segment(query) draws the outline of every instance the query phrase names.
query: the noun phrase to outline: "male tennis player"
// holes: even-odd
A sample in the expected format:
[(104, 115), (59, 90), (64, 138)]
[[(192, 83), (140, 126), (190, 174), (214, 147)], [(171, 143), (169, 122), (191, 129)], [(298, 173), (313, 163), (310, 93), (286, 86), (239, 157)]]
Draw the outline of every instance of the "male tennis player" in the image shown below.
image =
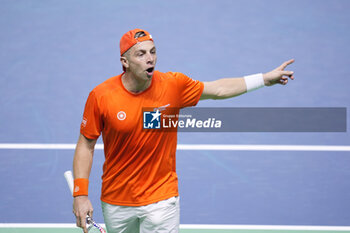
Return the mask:
[(109, 233), (129, 232), (134, 233), (178, 232), (179, 226), (179, 202), (178, 183), (175, 166), (175, 156), (177, 141), (177, 132), (149, 132), (142, 129), (142, 107), (154, 107), (161, 110), (172, 107), (182, 108), (196, 105), (199, 100), (231, 98), (261, 87), (277, 84), (287, 84), (288, 78), (294, 79), (292, 71), (285, 71), (286, 67), (295, 60), (289, 60), (271, 72), (247, 76), (240, 78), (227, 78), (209, 82), (202, 82), (194, 80), (181, 73), (163, 73), (155, 70), (157, 58), (155, 45), (151, 36), (146, 30), (134, 29), (123, 35), (120, 41), (120, 59), (124, 72), (107, 80), (92, 90), (86, 102), (79, 138), (76, 149), (73, 163), (74, 177), (74, 197), (73, 211), (77, 219), (77, 226), (81, 227), (86, 233), (85, 219), (86, 215), (92, 215), (93, 209), (88, 197), (88, 181), (93, 159), (94, 148), (97, 138), (102, 134), (104, 145), (105, 161), (103, 168), (101, 200), (106, 227)]

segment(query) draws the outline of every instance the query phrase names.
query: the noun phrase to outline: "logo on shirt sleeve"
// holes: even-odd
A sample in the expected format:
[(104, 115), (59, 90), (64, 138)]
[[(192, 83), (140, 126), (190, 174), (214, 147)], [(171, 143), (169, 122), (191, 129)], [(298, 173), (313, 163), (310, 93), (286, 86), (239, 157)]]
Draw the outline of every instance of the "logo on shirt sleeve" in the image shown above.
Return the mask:
[(157, 129), (161, 128), (161, 114), (158, 109), (157, 111), (144, 111), (143, 114), (143, 128), (146, 129)]
[(86, 127), (87, 123), (87, 118), (83, 117), (83, 119), (81, 125), (82, 127)]

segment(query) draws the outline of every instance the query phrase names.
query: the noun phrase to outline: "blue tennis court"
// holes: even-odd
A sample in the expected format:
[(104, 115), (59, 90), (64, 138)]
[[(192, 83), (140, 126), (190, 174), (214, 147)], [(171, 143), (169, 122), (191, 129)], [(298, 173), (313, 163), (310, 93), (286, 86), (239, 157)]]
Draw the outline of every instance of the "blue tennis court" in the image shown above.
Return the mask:
[[(0, 118), (1, 125), (0, 138), (0, 232), (18, 232), (65, 231), (78, 232), (73, 225), (75, 218), (72, 212), (72, 201), (63, 176), (64, 171), (71, 169), (74, 149), (87, 96), (94, 87), (105, 80), (122, 72), (119, 57), (119, 39), (127, 31), (134, 28), (143, 28), (152, 33), (158, 53), (157, 70), (181, 72), (195, 79), (206, 81), (270, 71), (292, 57), (297, 61), (289, 67), (295, 71), (295, 79), (286, 86), (267, 87), (232, 99), (199, 101), (198, 107), (350, 107), (349, 75), (350, 2), (346, 0), (265, 0), (222, 0), (218, 1), (194, 0), (162, 1), (158, 0), (102, 1), (66, 1), (2, 0), (0, 11), (0, 75), (1, 79)], [(264, 133), (233, 132), (221, 133), (199, 133), (180, 132), (178, 138), (177, 167), (181, 200), (181, 232), (268, 232), (277, 230), (288, 232), (307, 230), (317, 232), (350, 231), (349, 219), (350, 197), (350, 136), (348, 132)], [(91, 175), (90, 196), (94, 206), (94, 219), (103, 223), (99, 197), (104, 156), (101, 143), (99, 139)], [(282, 119), (274, 124), (286, 123)]]

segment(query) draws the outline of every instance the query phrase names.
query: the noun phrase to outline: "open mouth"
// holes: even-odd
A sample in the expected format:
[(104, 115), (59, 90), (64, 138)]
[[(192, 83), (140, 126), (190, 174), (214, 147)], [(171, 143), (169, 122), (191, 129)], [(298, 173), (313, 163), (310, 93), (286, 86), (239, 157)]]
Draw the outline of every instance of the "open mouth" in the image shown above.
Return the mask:
[(152, 73), (154, 69), (154, 67), (151, 67), (146, 70), (148, 73)]
[(152, 76), (153, 75), (154, 67), (151, 67), (147, 69), (146, 70), (148, 76)]

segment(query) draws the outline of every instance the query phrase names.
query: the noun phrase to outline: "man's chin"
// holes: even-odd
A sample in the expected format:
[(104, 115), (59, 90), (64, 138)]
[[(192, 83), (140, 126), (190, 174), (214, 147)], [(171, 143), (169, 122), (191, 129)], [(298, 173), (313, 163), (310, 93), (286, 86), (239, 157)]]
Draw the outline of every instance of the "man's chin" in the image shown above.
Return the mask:
[(149, 79), (153, 77), (154, 71), (153, 69), (152, 72), (147, 72), (146, 70), (146, 75), (148, 79), (149, 77)]

